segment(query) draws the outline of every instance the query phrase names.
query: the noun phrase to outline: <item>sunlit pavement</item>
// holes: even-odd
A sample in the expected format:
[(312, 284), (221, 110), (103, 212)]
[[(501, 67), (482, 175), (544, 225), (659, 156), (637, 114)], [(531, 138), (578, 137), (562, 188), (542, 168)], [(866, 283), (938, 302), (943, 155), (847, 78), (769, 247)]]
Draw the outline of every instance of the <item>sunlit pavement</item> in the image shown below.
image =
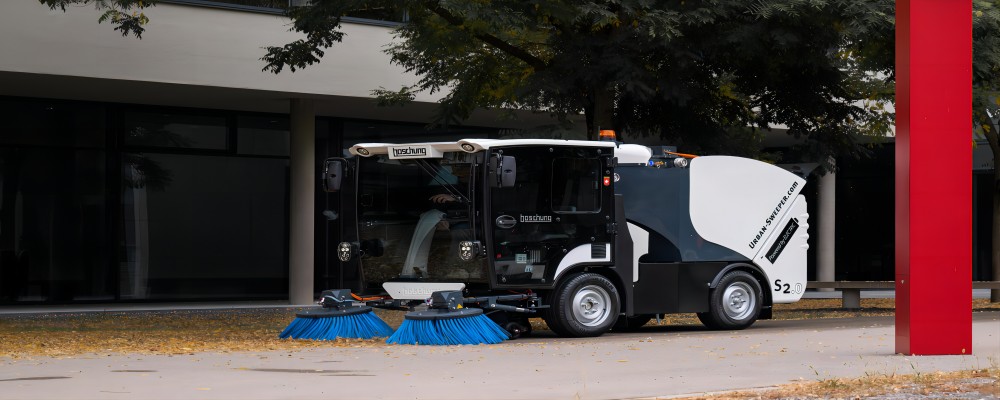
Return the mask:
[(457, 346), (453, 347), (399, 346), (317, 349), (255, 353), (201, 354), (178, 356), (122, 355), (112, 356), (84, 356), (60, 359), (42, 358), (0, 362), (0, 399), (173, 399), (331, 399), (336, 398), (359, 399), (450, 399), (629, 398), (667, 396), (770, 386), (796, 381), (861, 376), (868, 374), (905, 374), (989, 367), (1000, 364), (1000, 312), (974, 313), (972, 355), (957, 356), (895, 356), (892, 317), (783, 321), (761, 321), (748, 330), (731, 332), (706, 331), (688, 327), (648, 327), (639, 333), (613, 334), (587, 339), (565, 339), (542, 335), (491, 346)]

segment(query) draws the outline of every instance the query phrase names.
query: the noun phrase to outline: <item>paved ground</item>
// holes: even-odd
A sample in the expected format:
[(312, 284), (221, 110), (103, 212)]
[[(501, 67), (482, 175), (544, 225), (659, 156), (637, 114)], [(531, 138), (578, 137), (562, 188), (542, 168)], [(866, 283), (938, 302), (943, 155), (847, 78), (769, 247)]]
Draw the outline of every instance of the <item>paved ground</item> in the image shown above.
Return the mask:
[(172, 356), (125, 355), (115, 356), (90, 356), (64, 359), (0, 360), (0, 399), (235, 399), (318, 399), (322, 398), (439, 399), (491, 398), (496, 399), (577, 398), (590, 399), (655, 397), (770, 386), (794, 381), (859, 376), (872, 373), (910, 373), (978, 368), (1000, 365), (1000, 312), (975, 313), (973, 355), (908, 357), (894, 354), (893, 321), (891, 317), (789, 321), (761, 321), (746, 331), (724, 332), (654, 327), (640, 333), (611, 334), (595, 339), (565, 339), (541, 336), (492, 346), (431, 347), (425, 346), (311, 349), (303, 351)]

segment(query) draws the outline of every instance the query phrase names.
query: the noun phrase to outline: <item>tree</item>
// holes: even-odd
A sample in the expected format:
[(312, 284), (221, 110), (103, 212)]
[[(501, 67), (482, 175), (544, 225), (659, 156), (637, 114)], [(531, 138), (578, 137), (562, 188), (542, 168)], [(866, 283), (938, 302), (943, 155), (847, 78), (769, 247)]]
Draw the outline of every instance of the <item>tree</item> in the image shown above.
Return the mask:
[[(973, 116), (977, 134), (986, 138), (992, 152), (994, 165), (994, 182), (992, 190), (993, 202), (992, 239), (991, 238), (992, 254), (991, 258), (993, 281), (1000, 281), (1000, 124), (996, 123), (1000, 120), (1000, 0), (978, 0), (973, 2)], [(991, 290), (991, 302), (1000, 302), (1000, 290)]]
[[(575, 0), (531, 1), (489, 0), (471, 2), (450, 0), (344, 1), (314, 0), (309, 7), (291, 7), (292, 29), (307, 35), (300, 41), (267, 48), (263, 69), (277, 73), (287, 68), (293, 71), (321, 61), (323, 50), (343, 40), (340, 17), (352, 9), (383, 6), (405, 9), (411, 20), (397, 29), (398, 43), (388, 50), (394, 62), (421, 76), (420, 82), (410, 87), (373, 90), (386, 105), (411, 100), (415, 91), (447, 91), (435, 120), (439, 123), (458, 123), (479, 106), (549, 112), (566, 122), (569, 115), (585, 114), (588, 134), (607, 127), (661, 137), (689, 152), (746, 152), (755, 130), (784, 124), (791, 135), (808, 137), (801, 150), (815, 160), (826, 161), (831, 155), (857, 152), (852, 138), (861, 135), (883, 137), (890, 132), (895, 114), (884, 108), (894, 97), (894, 2), (890, 0), (669, 0)], [(1000, 116), (1000, 0), (975, 0), (973, 20), (973, 104), (976, 133), (986, 138), (994, 155), (992, 262), (994, 280), (1000, 280), (1000, 128), (990, 121), (988, 111)], [(156, 4), (151, 0), (38, 0), (55, 9), (71, 4), (93, 4), (105, 11), (100, 21), (111, 21), (122, 34), (141, 37), (147, 19), (141, 10)], [(992, 291), (992, 301), (1000, 301), (1000, 290)]]
[[(266, 49), (264, 70), (278, 73), (287, 68), (293, 71), (321, 61), (323, 50), (342, 40), (341, 17), (350, 10), (381, 5), (403, 8), (410, 20), (396, 29), (397, 43), (387, 50), (395, 62), (421, 77), (415, 85), (402, 88), (378, 88), (373, 91), (385, 105), (410, 100), (417, 91), (446, 92), (434, 121), (441, 124), (459, 123), (478, 107), (546, 111), (568, 124), (568, 116), (584, 114), (591, 138), (598, 128), (612, 128), (642, 135), (658, 135), (688, 151), (736, 152), (761, 129), (776, 125), (786, 125), (791, 135), (809, 137), (807, 152), (824, 161), (830, 154), (855, 151), (852, 139), (855, 135), (885, 136), (890, 130), (893, 114), (882, 107), (892, 98), (893, 3), (889, 1), (841, 0), (750, 1), (738, 0), (676, 1), (630, 0), (484, 1), (418, 0), (384, 1), (344, 0), (316, 0), (306, 7), (293, 7), (287, 12), (294, 22), (291, 29), (306, 34), (302, 40)], [(38, 0), (53, 8), (88, 2), (105, 11), (100, 20), (112, 22), (123, 35), (142, 36), (147, 19), (141, 10), (156, 4), (149, 0)]]

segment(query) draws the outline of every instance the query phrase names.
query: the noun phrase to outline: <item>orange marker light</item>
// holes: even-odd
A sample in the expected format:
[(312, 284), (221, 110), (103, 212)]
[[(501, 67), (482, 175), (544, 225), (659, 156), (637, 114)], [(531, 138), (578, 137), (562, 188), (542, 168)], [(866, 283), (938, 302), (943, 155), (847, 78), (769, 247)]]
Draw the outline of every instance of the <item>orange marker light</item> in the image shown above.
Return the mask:
[(616, 134), (614, 130), (600, 130), (599, 133), (599, 140), (602, 141), (616, 141)]

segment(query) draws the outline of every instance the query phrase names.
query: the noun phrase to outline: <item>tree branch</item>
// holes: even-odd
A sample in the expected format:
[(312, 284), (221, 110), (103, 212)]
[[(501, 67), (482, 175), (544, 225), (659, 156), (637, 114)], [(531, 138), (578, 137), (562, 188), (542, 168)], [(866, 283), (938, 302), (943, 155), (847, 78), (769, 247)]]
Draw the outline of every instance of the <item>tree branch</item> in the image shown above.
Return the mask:
[[(545, 69), (547, 65), (544, 61), (523, 49), (513, 45), (493, 35), (481, 33), (473, 33), (474, 37), (508, 54), (523, 61), (532, 67), (537, 72)], [(444, 8), (436, 1), (428, 1), (424, 3), (426, 8), (440, 17), (453, 26), (460, 27), (464, 26), (465, 22), (462, 18), (453, 14), (448, 10)]]

